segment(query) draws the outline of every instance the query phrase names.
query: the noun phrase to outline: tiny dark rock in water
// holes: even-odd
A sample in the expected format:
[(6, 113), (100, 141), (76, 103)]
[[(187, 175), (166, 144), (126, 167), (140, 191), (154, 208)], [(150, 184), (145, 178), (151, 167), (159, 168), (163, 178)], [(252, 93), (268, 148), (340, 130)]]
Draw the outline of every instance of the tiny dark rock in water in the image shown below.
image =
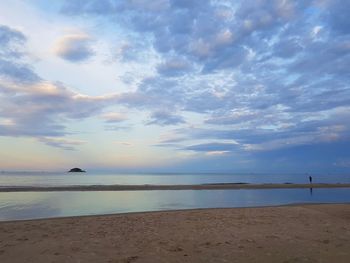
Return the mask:
[(73, 168), (68, 171), (70, 172), (87, 172), (79, 168)]

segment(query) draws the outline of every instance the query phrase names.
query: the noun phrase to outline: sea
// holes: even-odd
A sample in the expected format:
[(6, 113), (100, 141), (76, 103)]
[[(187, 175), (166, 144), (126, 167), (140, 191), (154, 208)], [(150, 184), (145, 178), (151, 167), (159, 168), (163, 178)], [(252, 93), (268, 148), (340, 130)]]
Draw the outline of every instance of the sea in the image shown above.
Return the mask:
[[(314, 189), (243, 189), (237, 190), (233, 189), (227, 190), (163, 190), (141, 191), (88, 191), (38, 192), (0, 192), (0, 221), (48, 218), (137, 212), (210, 208), (250, 207), (271, 206), (306, 203), (350, 203), (350, 188), (321, 188)], [(226, 183), (309, 183), (309, 174), (185, 174), (156, 173), (150, 174), (143, 173), (131, 174), (91, 172), (83, 173), (49, 172), (0, 172), (0, 188), (16, 186), (22, 187), (35, 186), (110, 185), (142, 185), (149, 184), (156, 185)], [(313, 183), (350, 183), (350, 175), (313, 174)]]

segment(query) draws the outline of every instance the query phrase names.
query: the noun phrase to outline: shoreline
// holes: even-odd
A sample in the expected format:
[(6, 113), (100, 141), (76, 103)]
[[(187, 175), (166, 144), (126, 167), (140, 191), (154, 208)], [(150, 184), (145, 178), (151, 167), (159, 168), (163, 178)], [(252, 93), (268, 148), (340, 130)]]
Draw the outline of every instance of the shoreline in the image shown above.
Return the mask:
[(195, 209), (185, 210), (129, 213), (123, 214), (86, 216), (0, 222), (0, 262), (8, 263), (27, 262), (113, 262), (171, 262), (232, 262), (232, 258), (237, 262), (335, 262), (344, 263), (350, 261), (350, 227), (348, 223), (350, 218), (350, 204), (294, 204), (290, 205), (271, 207)]
[(350, 188), (350, 183), (322, 183), (304, 184), (282, 183), (276, 184), (272, 183), (260, 184), (238, 183), (213, 183), (215, 184), (179, 185), (147, 185), (149, 184), (141, 185), (84, 185), (62, 186), (14, 186), (8, 186), (0, 187), (0, 192), (42, 192), (65, 191), (139, 191), (162, 190), (228, 190), (251, 189), (275, 189), (320, 188)]

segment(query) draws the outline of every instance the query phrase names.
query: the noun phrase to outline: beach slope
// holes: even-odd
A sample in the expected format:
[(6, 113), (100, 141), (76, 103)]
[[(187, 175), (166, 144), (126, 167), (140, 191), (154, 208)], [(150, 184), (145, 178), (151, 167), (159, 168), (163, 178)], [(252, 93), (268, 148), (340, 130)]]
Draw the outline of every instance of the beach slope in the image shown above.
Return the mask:
[(282, 262), (286, 263), (303, 262), (330, 262), (345, 263), (350, 262), (350, 204), (334, 204), (330, 205), (300, 205), (280, 207), (213, 209), (143, 213), (65, 218), (0, 223), (0, 263), (30, 262), (183, 262)]

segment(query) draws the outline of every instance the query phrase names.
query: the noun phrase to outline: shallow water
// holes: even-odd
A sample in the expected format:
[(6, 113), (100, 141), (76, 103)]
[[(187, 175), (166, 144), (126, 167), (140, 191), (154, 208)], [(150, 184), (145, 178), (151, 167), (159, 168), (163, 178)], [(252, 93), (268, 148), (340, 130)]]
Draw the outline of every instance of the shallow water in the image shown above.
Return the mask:
[[(16, 173), (2, 172), (0, 175), (0, 187), (13, 186), (57, 186), (80, 185), (100, 185), (123, 184), (133, 185), (152, 184), (160, 185), (171, 184), (194, 184), (217, 183), (278, 183), (308, 183), (308, 175), (304, 174), (126, 174), (104, 173), (56, 173), (38, 172)], [(313, 175), (313, 179), (314, 183), (350, 183), (350, 175)]]
[(114, 191), (96, 192), (32, 192), (0, 193), (0, 220), (14, 220), (89, 215), (135, 212), (185, 209), (204, 208), (245, 207), (269, 206), (299, 203), (350, 203), (350, 188), (343, 188), (341, 189), (293, 189), (275, 189), (253, 190), (196, 190), (154, 191), (124, 191), (118, 192)]

